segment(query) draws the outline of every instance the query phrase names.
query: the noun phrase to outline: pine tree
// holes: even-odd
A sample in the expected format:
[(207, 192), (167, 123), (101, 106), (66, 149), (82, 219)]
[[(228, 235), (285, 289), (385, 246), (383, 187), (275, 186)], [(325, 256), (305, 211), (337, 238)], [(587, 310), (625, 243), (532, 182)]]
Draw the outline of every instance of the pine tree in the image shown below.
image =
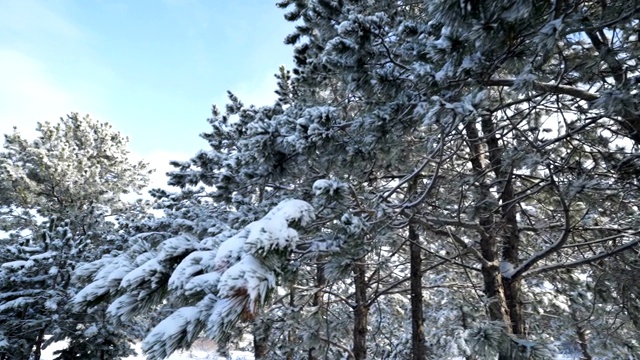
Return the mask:
[[(0, 181), (6, 190), (2, 200), (2, 230), (7, 234), (1, 239), (0, 256), (0, 273), (2, 296), (0, 303), (0, 315), (4, 318), (0, 330), (6, 340), (6, 346), (0, 347), (0, 357), (8, 359), (39, 359), (47, 335), (51, 335), (49, 342), (69, 338), (73, 347), (79, 344), (95, 354), (84, 358), (101, 358), (99, 347), (102, 337), (115, 344), (127, 338), (124, 334), (94, 332), (90, 342), (84, 332), (102, 327), (89, 315), (69, 312), (68, 301), (81, 286), (73, 279), (73, 269), (81, 263), (97, 260), (104, 254), (121, 248), (123, 244), (117, 241), (115, 224), (105, 218), (127, 212), (129, 207), (119, 196), (132, 191), (138, 191), (146, 185), (148, 172), (144, 163), (131, 163), (126, 148), (126, 138), (111, 129), (109, 124), (72, 114), (56, 123), (40, 123), (37, 128), (39, 135), (34, 141), (23, 138), (17, 131), (5, 137), (5, 151), (0, 154)], [(122, 351), (108, 352), (109, 356), (126, 356), (129, 347), (125, 343), (117, 345)]]
[[(256, 358), (463, 358), (546, 359), (565, 348), (579, 351), (584, 358), (609, 355), (637, 357), (637, 326), (636, 289), (627, 281), (637, 258), (637, 128), (637, 7), (633, 1), (409, 1), (288, 0), (281, 3), (297, 30), (285, 40), (296, 47), (292, 77), (282, 68), (277, 76), (279, 101), (263, 108), (246, 106), (232, 94), (224, 113), (214, 107), (210, 131), (202, 136), (210, 146), (188, 161), (176, 163), (169, 183), (182, 188), (177, 194), (161, 194), (168, 216), (162, 221), (189, 228), (181, 234), (173, 230), (162, 234), (140, 233), (140, 246), (114, 259), (112, 264), (132, 264), (114, 278), (101, 271), (76, 303), (81, 306), (109, 292), (111, 314), (123, 320), (151, 307), (178, 307), (147, 336), (146, 350), (156, 358), (190, 345), (202, 331), (225, 344), (248, 323), (254, 336)], [(293, 242), (276, 235), (267, 223), (283, 210), (283, 201), (301, 201), (293, 220), (305, 218), (304, 227), (287, 220), (277, 234), (296, 234)], [(602, 290), (611, 285), (617, 290), (609, 294)]]
[[(295, 5), (288, 18), (303, 21), (288, 41), (297, 45), (294, 83), (302, 97), (296, 100), (310, 107), (318, 104), (315, 89), (330, 89), (337, 81), (343, 83), (358, 111), (356, 119), (337, 118), (328, 125), (352, 134), (363, 130), (368, 136), (354, 137), (350, 147), (376, 140), (367, 150), (384, 154), (388, 160), (403, 150), (416, 156), (415, 171), (400, 183), (417, 178), (419, 195), (415, 201), (396, 203), (403, 197), (383, 196), (421, 226), (429, 237), (438, 236), (450, 241), (439, 246), (441, 251), (453, 246), (466, 253), (457, 263), (480, 271), (488, 318), (486, 330), (497, 340), (484, 350), (501, 352), (503, 358), (512, 358), (525, 337), (533, 338), (549, 334), (528, 332), (525, 316), (523, 281), (555, 270), (588, 264), (629, 249), (638, 244), (627, 221), (634, 221), (632, 213), (611, 212), (601, 205), (614, 197), (626, 204), (634, 198), (619, 195), (634, 185), (620, 178), (619, 160), (634, 158), (634, 149), (624, 145), (624, 136), (635, 142), (634, 116), (628, 111), (636, 107), (627, 80), (635, 75), (635, 63), (622, 66), (637, 50), (631, 17), (638, 12), (631, 2), (608, 3), (581, 1), (546, 3), (520, 1), (476, 2), (413, 2), (285, 1), (282, 6)], [(398, 130), (408, 127), (416, 135), (428, 129), (440, 133), (437, 153), (409, 148), (411, 138)], [(602, 218), (597, 222), (612, 224), (604, 233), (580, 217), (581, 213)], [(389, 124), (372, 119), (373, 115), (386, 114), (395, 106)], [(325, 152), (340, 154), (341, 143), (322, 145)], [(604, 244), (613, 239), (626, 239), (617, 247)], [(493, 324), (502, 324), (504, 332), (501, 336)], [(420, 139), (428, 150), (430, 137)], [(421, 212), (405, 211), (420, 205)], [(411, 156), (402, 156), (402, 160), (412, 162)], [(590, 255), (578, 250), (589, 248)], [(594, 244), (606, 245), (594, 250)]]

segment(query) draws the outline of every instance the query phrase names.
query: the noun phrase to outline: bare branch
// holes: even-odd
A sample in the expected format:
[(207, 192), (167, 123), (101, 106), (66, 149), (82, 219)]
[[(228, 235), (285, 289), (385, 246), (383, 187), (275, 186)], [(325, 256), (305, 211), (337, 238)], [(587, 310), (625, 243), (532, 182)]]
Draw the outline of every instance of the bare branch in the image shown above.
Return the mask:
[[(563, 85), (552, 83), (534, 82), (534, 87), (539, 90), (557, 94), (569, 95), (585, 101), (594, 101), (599, 99), (599, 96), (588, 91), (571, 86)], [(511, 78), (493, 78), (483, 82), (484, 85), (491, 86), (513, 86), (515, 83), (515, 79)]]
[(511, 272), (503, 275), (504, 276), (511, 279), (516, 279), (541, 260), (547, 257), (561, 249), (568, 239), (571, 232), (570, 217), (570, 209), (568, 205), (560, 192), (560, 190), (552, 175), (551, 169), (549, 169), (551, 184), (559, 194), (558, 198), (562, 207), (564, 219), (564, 227), (560, 236), (554, 243), (545, 249), (532, 255), (531, 257)]
[(573, 268), (588, 264), (599, 260), (604, 259), (624, 251), (629, 250), (636, 246), (640, 243), (640, 239), (636, 239), (618, 247), (610, 251), (604, 252), (594, 256), (580, 260), (566, 263), (561, 263), (545, 266), (524, 272), (521, 276), (526, 277), (556, 270), (560, 269), (564, 269)]

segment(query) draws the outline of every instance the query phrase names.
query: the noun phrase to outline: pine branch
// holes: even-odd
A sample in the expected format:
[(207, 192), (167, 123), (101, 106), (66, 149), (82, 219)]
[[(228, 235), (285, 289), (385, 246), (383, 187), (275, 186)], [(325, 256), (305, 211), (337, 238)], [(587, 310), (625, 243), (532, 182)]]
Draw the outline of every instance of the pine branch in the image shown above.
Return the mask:
[(522, 274), (523, 277), (527, 277), (532, 275), (536, 275), (560, 269), (566, 269), (573, 268), (592, 263), (612, 256), (619, 253), (632, 249), (640, 243), (640, 239), (636, 239), (618, 247), (610, 251), (604, 252), (592, 257), (587, 258), (571, 262), (554, 264), (542, 267), (527, 271)]
[[(599, 96), (588, 91), (577, 88), (576, 87), (551, 83), (537, 82), (533, 82), (534, 87), (539, 90), (556, 94), (569, 95), (585, 101), (594, 101), (599, 99)], [(483, 85), (490, 86), (506, 86), (510, 87), (515, 84), (516, 80), (512, 78), (493, 78), (482, 82)]]
[(541, 260), (560, 250), (568, 239), (571, 232), (570, 215), (570, 209), (566, 201), (560, 192), (560, 189), (552, 175), (550, 167), (548, 170), (550, 174), (551, 184), (559, 194), (558, 199), (562, 207), (564, 218), (564, 227), (560, 236), (552, 245), (532, 256), (518, 267), (512, 271), (503, 275), (505, 278), (516, 279), (532, 267)]

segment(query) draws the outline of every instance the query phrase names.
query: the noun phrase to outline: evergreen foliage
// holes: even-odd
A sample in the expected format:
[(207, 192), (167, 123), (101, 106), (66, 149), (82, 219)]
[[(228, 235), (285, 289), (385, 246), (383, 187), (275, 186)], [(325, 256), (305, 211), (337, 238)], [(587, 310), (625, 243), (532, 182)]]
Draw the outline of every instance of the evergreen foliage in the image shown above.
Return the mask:
[(297, 30), (285, 40), (296, 47), (292, 74), (280, 68), (276, 103), (267, 107), (246, 106), (231, 92), (224, 113), (213, 107), (210, 132), (201, 135), (209, 147), (185, 162), (175, 162), (168, 183), (179, 188), (176, 192), (154, 191), (165, 216), (130, 238), (128, 250), (90, 264), (79, 274), (93, 281), (73, 299), (78, 310), (106, 300), (111, 317), (124, 321), (151, 310), (163, 317), (146, 338), (143, 349), (155, 360), (188, 346), (202, 334), (216, 339), (223, 348), (245, 331), (252, 332), (256, 359), (453, 359), (548, 359), (567, 351), (587, 359), (602, 357), (639, 358), (638, 291), (632, 279), (638, 263), (638, 148), (640, 144), (637, 93), (639, 49), (637, 28), (640, 11), (635, 1), (452, 1), (448, 0), (410, 1), (286, 0), (280, 3)]
[(75, 313), (70, 311), (68, 300), (84, 285), (73, 277), (73, 272), (78, 265), (100, 259), (102, 255), (123, 250), (124, 244), (115, 223), (106, 218), (125, 215), (132, 217), (134, 207), (120, 199), (121, 194), (140, 191), (147, 183), (148, 172), (144, 163), (131, 163), (126, 148), (127, 139), (111, 129), (109, 124), (72, 114), (56, 123), (42, 123), (38, 125), (38, 137), (33, 140), (24, 139), (17, 131), (5, 137), (5, 149), (0, 155), (0, 182), (4, 190), (0, 207), (0, 224), (3, 234), (0, 243), (0, 359), (39, 359), (41, 349), (50, 342), (69, 339), (70, 346), (60, 354), (60, 359), (95, 359), (114, 358), (130, 354), (131, 333), (114, 327), (99, 309), (94, 309), (89, 313)]

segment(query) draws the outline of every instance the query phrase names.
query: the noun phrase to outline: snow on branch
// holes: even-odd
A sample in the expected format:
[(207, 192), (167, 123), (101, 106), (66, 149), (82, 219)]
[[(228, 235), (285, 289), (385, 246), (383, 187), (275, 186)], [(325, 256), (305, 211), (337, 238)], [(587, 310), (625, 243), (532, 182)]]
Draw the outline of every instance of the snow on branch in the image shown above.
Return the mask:
[(179, 292), (187, 288), (188, 285), (191, 280), (197, 277), (205, 271), (206, 262), (210, 261), (215, 258), (216, 252), (214, 251), (194, 251), (185, 257), (179, 265), (174, 270), (168, 282), (169, 290)]
[[(150, 359), (162, 359), (178, 349), (188, 347), (205, 326), (209, 336), (218, 340), (223, 339), (227, 332), (236, 322), (253, 319), (261, 306), (267, 301), (268, 294), (275, 286), (280, 269), (287, 260), (286, 253), (296, 247), (299, 239), (297, 229), (308, 227), (316, 217), (313, 207), (304, 201), (291, 199), (282, 201), (262, 218), (250, 224), (220, 244), (217, 249), (195, 251), (185, 257), (172, 273), (168, 281), (169, 296), (175, 298), (199, 295), (201, 299), (197, 306), (182, 307), (156, 326), (143, 342), (143, 349)], [(162, 263), (156, 258), (150, 260), (123, 278), (122, 288), (132, 293), (117, 299), (108, 310), (116, 316), (126, 315), (132, 307), (136, 286), (149, 276), (162, 271), (156, 267)], [(191, 248), (197, 248), (190, 239), (176, 240), (169, 239), (170, 245), (163, 246), (158, 256), (165, 256)]]
[(244, 244), (244, 250), (249, 253), (256, 254), (263, 254), (269, 251), (277, 249), (281, 250), (295, 247), (298, 240), (298, 232), (289, 225), (305, 227), (314, 220), (314, 211), (312, 206), (305, 202), (300, 200), (286, 200), (279, 204), (260, 220), (248, 225), (246, 228), (249, 232)]
[(177, 349), (183, 349), (187, 348), (196, 340), (199, 333), (202, 329), (202, 322), (200, 318), (200, 309), (196, 307), (184, 307), (179, 309), (158, 324), (148, 335), (143, 342), (142, 350), (153, 358), (164, 359)]

